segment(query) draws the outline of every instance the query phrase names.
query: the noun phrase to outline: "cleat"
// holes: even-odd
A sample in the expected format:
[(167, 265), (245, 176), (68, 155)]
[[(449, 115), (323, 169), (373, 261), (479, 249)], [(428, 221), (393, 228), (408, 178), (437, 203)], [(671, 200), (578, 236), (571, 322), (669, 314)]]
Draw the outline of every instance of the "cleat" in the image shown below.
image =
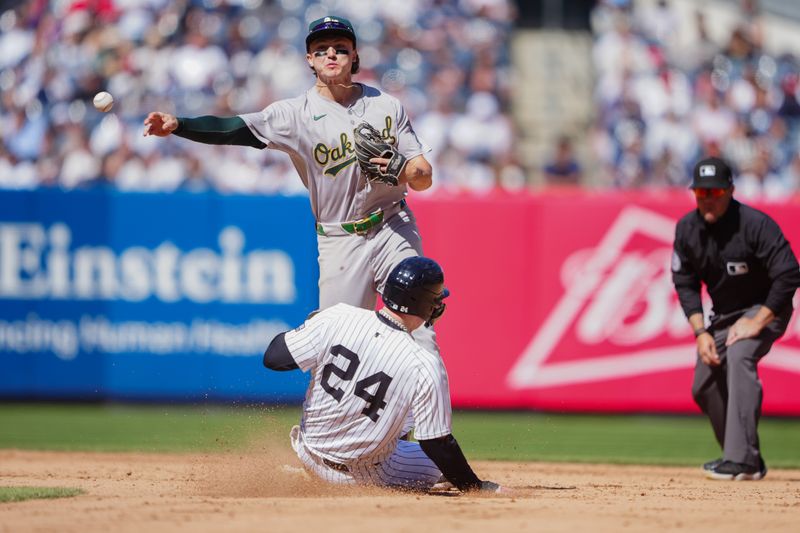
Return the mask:
[(707, 462), (702, 465), (702, 470), (705, 472), (711, 471), (713, 470), (721, 464), (724, 462), (723, 458), (718, 458)]
[(767, 472), (767, 468), (763, 459), (759, 459), (760, 463), (758, 467), (730, 461), (724, 461), (711, 470), (706, 471), (706, 475), (709, 479), (720, 480), (747, 481), (756, 481), (764, 478)]

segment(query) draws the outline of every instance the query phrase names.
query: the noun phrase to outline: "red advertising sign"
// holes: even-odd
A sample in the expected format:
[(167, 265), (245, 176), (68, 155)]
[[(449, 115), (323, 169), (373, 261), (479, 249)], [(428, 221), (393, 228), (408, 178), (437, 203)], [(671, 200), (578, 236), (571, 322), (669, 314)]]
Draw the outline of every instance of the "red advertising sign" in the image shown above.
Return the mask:
[[(414, 196), (411, 201), (425, 238), (426, 252), (442, 264), (451, 293), (446, 316), (436, 327), (450, 377), (453, 403), (459, 407), (531, 408), (558, 411), (632, 412), (697, 412), (691, 397), (692, 370), (696, 360), (694, 339), (671, 283), (670, 261), (675, 222), (695, 205), (688, 192), (672, 192), (595, 194), (575, 191), (521, 196), (464, 197)], [(764, 413), (800, 414), (800, 325), (795, 317), (786, 333), (759, 366), (764, 388)], [(800, 242), (800, 205), (759, 206), (777, 220), (791, 242)]]

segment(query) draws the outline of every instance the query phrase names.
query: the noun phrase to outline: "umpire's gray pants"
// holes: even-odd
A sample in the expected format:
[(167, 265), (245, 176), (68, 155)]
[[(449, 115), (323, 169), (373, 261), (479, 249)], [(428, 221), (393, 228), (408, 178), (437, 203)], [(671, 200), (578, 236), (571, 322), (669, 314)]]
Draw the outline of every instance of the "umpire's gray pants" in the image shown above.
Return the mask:
[[(761, 411), (763, 393), (757, 370), (758, 361), (769, 352), (773, 343), (785, 332), (792, 311), (790, 307), (766, 326), (756, 338), (741, 340), (726, 348), (725, 343), (732, 322), (712, 329), (721, 364), (717, 367), (708, 366), (698, 357), (695, 369), (692, 391), (695, 402), (709, 418), (716, 438), (723, 450), (723, 460), (759, 466), (760, 450), (757, 429)], [(757, 305), (747, 310), (744, 316), (753, 317), (761, 306)]]

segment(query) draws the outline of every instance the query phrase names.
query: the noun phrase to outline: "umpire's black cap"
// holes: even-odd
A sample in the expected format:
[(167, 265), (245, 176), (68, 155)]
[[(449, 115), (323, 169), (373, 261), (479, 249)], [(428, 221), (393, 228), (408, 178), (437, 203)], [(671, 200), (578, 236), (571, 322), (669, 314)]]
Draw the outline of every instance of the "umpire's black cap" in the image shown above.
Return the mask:
[(732, 171), (729, 165), (721, 159), (714, 157), (710, 157), (701, 160), (695, 165), (693, 173), (693, 180), (689, 188), (729, 188), (733, 183), (733, 178)]
[(309, 24), (308, 33), (306, 37), (306, 48), (309, 52), (311, 42), (316, 39), (326, 36), (341, 36), (351, 40), (355, 49), (357, 42), (356, 35), (353, 26), (349, 20), (344, 18), (330, 15), (313, 21)]

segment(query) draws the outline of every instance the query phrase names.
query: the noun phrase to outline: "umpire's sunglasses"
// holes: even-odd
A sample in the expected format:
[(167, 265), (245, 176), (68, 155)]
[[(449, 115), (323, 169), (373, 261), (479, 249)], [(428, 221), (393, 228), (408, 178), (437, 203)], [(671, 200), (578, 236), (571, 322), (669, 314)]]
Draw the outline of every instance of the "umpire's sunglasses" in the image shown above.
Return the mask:
[(713, 198), (719, 198), (725, 195), (728, 190), (727, 188), (694, 188), (693, 190), (696, 198), (700, 199)]

